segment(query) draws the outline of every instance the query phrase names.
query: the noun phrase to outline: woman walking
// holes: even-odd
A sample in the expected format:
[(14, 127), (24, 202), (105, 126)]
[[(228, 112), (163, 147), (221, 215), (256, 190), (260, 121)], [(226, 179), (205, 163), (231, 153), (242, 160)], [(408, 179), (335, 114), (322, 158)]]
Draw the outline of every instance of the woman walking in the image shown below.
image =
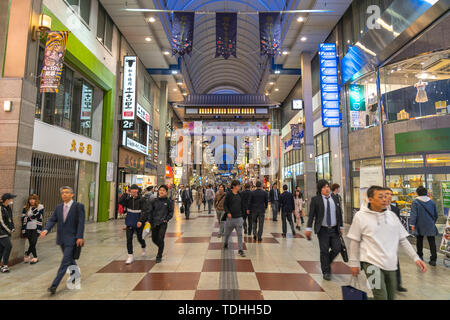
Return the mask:
[(206, 188), (204, 187), (203, 186), (202, 191), (203, 197), (202, 202), (204, 206), (203, 212), (204, 211), (206, 210), (206, 205), (207, 201), (205, 196), (206, 192)]
[(421, 186), (416, 189), (418, 197), (412, 202), (410, 224), (413, 231), (415, 232), (417, 241), (417, 253), (423, 261), (423, 241), (424, 237), (427, 237), (431, 254), (429, 264), (432, 266), (436, 266), (437, 254), (435, 236), (439, 234), (435, 224), (438, 218), (438, 212), (435, 203), (428, 197), (426, 187)]
[(200, 186), (198, 187), (197, 188), (197, 192), (195, 196), (194, 197), (196, 203), (198, 207), (198, 211), (200, 212), (201, 205), (203, 201), (204, 196), (202, 188)]
[(219, 223), (219, 227), (218, 238), (220, 238), (224, 233), (224, 227), (225, 221), (222, 221), (223, 215), (225, 214), (224, 207), (225, 195), (226, 197), (225, 188), (223, 184), (219, 186), (218, 192), (215, 196), (214, 201), (214, 207), (216, 211), (216, 215)]
[(296, 228), (297, 230), (301, 230), (300, 223), (304, 223), (303, 218), (303, 207), (304, 203), (302, 195), (300, 191), (298, 190), (296, 190), (294, 194), (295, 211), (294, 211), (296, 219)]
[[(24, 208), (23, 208), (21, 220), (22, 220), (22, 235), (27, 238), (29, 243), (29, 249), (25, 252), (24, 263), (34, 264), (38, 262), (38, 258), (36, 248), (37, 241), (40, 234), (42, 230), (42, 221), (44, 213), (44, 206), (40, 204), (39, 197), (36, 194), (30, 195)], [(30, 260), (30, 254), (34, 257)]]

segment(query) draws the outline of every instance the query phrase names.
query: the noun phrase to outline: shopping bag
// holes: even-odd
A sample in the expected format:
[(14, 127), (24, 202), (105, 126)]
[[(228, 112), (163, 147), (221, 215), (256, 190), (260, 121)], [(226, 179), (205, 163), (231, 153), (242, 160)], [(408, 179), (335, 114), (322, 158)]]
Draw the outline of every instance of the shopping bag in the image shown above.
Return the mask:
[(182, 213), (182, 215), (185, 211), (184, 205), (181, 205), (180, 208), (180, 213)]
[(142, 234), (142, 238), (143, 238), (147, 237), (150, 233), (151, 229), (151, 224), (148, 222), (146, 222), (144, 226), (143, 232)]
[(347, 249), (345, 243), (345, 242), (342, 236), (340, 236), (341, 248), (341, 252), (340, 252), (342, 257), (344, 261), (344, 262), (348, 262), (349, 261)]
[(367, 293), (357, 288), (352, 286), (353, 279), (354, 280), (355, 280), (357, 285), (358, 285), (358, 281), (357, 277), (352, 277), (352, 281), (351, 279), (350, 285), (343, 286), (341, 287), (343, 300), (368, 300)]

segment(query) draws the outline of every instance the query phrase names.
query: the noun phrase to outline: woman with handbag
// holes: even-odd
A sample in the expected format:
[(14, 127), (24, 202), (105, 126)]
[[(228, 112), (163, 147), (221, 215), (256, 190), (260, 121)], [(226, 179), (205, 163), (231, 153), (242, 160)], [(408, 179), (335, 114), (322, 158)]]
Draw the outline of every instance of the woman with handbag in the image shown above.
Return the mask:
[[(44, 213), (44, 206), (40, 204), (39, 197), (35, 194), (31, 194), (28, 198), (26, 205), (23, 209), (21, 218), (22, 224), (22, 235), (27, 238), (29, 243), (29, 247), (25, 254), (24, 259), (24, 263), (34, 264), (38, 262), (38, 258), (36, 248), (37, 241), (40, 234), (42, 230), (42, 221)], [(30, 260), (30, 254), (33, 254), (33, 258)]]
[(411, 228), (416, 235), (417, 243), (416, 241), (417, 253), (423, 261), (423, 241), (424, 237), (427, 237), (431, 254), (429, 264), (432, 266), (436, 266), (437, 254), (435, 236), (439, 234), (435, 224), (438, 218), (438, 212), (435, 204), (428, 196), (427, 189), (420, 185), (416, 190), (418, 197), (412, 202), (410, 222)]
[(300, 191), (299, 190), (295, 190), (294, 197), (295, 208), (294, 212), (296, 219), (296, 228), (297, 230), (301, 230), (300, 223), (303, 222), (303, 216), (302, 218), (303, 210), (302, 210), (304, 202)]
[(225, 221), (222, 221), (223, 216), (225, 215), (224, 204), (226, 194), (224, 185), (223, 184), (219, 186), (218, 193), (216, 193), (214, 200), (214, 206), (219, 224), (219, 229), (218, 236), (216, 237), (220, 238), (224, 233), (224, 227)]

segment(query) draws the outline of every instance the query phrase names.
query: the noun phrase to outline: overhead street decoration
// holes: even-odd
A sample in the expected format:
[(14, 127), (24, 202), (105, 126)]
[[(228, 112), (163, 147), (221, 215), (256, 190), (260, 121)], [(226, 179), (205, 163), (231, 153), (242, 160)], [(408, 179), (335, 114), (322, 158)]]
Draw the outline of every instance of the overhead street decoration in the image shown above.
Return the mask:
[(215, 57), (223, 56), (226, 60), (232, 55), (236, 58), (236, 49), (237, 27), (237, 13), (216, 13), (216, 53)]
[(260, 51), (261, 55), (267, 55), (272, 57), (281, 53), (280, 46), (281, 48), (281, 14), (278, 12), (266, 12), (262, 13), (259, 13), (260, 40)]
[(192, 51), (195, 13), (193, 12), (187, 12), (177, 11), (173, 12), (172, 25), (172, 44), (171, 42), (172, 50), (172, 54), (175, 55), (177, 54), (181, 56), (188, 54)]

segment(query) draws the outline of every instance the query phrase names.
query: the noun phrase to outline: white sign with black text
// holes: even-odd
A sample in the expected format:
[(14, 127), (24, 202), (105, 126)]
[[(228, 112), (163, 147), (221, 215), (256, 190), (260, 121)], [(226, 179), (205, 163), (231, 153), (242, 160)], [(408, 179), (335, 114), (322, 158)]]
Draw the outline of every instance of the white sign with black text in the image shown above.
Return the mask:
[(132, 120), (135, 118), (136, 96), (136, 74), (137, 56), (125, 56), (124, 59), (123, 85), (122, 110), (122, 120)]

